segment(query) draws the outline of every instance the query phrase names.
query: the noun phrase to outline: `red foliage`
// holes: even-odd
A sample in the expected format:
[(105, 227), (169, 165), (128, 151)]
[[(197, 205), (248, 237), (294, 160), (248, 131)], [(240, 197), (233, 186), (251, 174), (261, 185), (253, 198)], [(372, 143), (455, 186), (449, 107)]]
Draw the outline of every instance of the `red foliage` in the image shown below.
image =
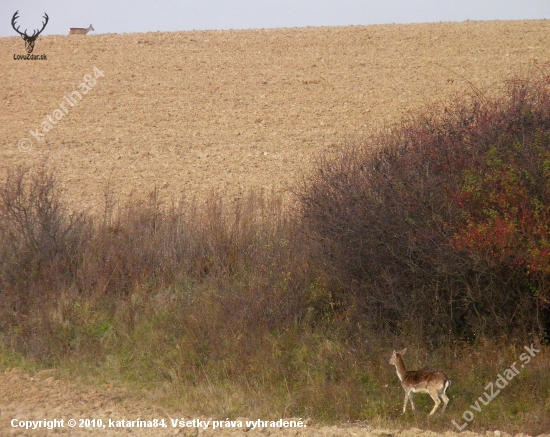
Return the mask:
[[(542, 192), (538, 195), (529, 190), (528, 181), (534, 179), (532, 175), (520, 170), (513, 160), (505, 161), (491, 157), (496, 153), (493, 148), (488, 152), (489, 157), (485, 168), (467, 171), (465, 175), (465, 184), (456, 197), (458, 206), (462, 208), (465, 218), (450, 242), (454, 250), (466, 252), (475, 259), (482, 260), (490, 265), (504, 264), (511, 268), (520, 268), (528, 275), (538, 272), (546, 274), (550, 273), (550, 215), (547, 188), (549, 183), (547, 176)], [(539, 167), (544, 167), (546, 162), (542, 156), (538, 156)], [(545, 174), (544, 168), (539, 168), (539, 174)]]

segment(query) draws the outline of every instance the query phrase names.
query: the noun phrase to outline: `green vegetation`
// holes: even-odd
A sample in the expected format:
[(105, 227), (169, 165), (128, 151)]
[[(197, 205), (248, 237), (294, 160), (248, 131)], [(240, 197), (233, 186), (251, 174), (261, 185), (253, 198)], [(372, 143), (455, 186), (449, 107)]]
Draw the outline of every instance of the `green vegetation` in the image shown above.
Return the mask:
[[(68, 375), (86, 378), (93, 384), (109, 381), (154, 393), (157, 401), (194, 415), (275, 419), (282, 417), (311, 417), (316, 422), (362, 421), (391, 427), (410, 426), (453, 431), (452, 419), (462, 424), (462, 416), (502, 371), (519, 362), (525, 346), (533, 344), (541, 351), (468, 426), (468, 430), (496, 428), (512, 432), (541, 432), (550, 428), (550, 361), (546, 344), (550, 328), (550, 209), (550, 94), (547, 76), (536, 82), (510, 81), (500, 101), (490, 101), (478, 96), (452, 102), (443, 108), (432, 108), (390, 132), (360, 141), (333, 158), (319, 162), (318, 171), (298, 189), (295, 205), (276, 196), (252, 194), (231, 203), (214, 195), (202, 202), (171, 202), (152, 193), (148, 199), (114, 208), (108, 195), (103, 217), (66, 211), (54, 170), (11, 169), (0, 187), (0, 366), (55, 367)], [(409, 347), (408, 369), (442, 368), (452, 380), (447, 413), (426, 419), (432, 403), (428, 396), (416, 396), (417, 412), (401, 416), (403, 393), (393, 367), (387, 363), (393, 349)]]

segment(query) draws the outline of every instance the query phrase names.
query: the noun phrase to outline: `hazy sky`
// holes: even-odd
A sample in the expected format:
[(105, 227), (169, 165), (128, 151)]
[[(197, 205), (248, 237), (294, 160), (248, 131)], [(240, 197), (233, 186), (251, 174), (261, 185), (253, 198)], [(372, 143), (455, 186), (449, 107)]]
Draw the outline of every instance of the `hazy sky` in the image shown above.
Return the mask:
[(87, 27), (92, 23), (96, 33), (120, 33), (158, 31), (181, 31), (185, 30), (266, 28), (320, 26), (361, 25), (393, 23), (411, 23), (444, 21), (487, 20), (550, 19), (550, 0), (193, 0), (49, 0), (45, 1), (29, 0), (0, 0), (0, 37), (17, 35), (11, 27), (11, 18), (17, 9), (20, 17), (17, 22), (22, 32), (26, 28), (28, 33), (40, 28), (44, 11), (49, 15), (49, 22), (43, 34), (67, 34), (69, 27)]

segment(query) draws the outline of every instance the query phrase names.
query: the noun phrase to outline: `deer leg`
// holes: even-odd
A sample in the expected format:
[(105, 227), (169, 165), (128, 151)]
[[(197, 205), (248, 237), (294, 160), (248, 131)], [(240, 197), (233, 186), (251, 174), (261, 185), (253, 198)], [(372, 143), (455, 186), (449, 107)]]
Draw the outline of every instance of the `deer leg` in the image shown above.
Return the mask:
[[(405, 414), (407, 403), (409, 399), (409, 393), (406, 389), (405, 391), (405, 395), (404, 402), (403, 413), (401, 414)], [(414, 411), (414, 407), (413, 405), (413, 409)], [(412, 403), (412, 400), (411, 401)]]
[(409, 398), (411, 405), (413, 411), (415, 411), (415, 408), (413, 400), (413, 393), (412, 390), (409, 394)]
[(430, 395), (434, 401), (435, 404), (433, 408), (429, 414), (430, 416), (434, 414), (441, 402), (437, 393), (437, 391), (435, 394), (430, 392)]
[(449, 401), (449, 398), (444, 394), (446, 393), (441, 393), (439, 396), (439, 398), (443, 401), (444, 405), (442, 409), (442, 413), (445, 412), (447, 405)]

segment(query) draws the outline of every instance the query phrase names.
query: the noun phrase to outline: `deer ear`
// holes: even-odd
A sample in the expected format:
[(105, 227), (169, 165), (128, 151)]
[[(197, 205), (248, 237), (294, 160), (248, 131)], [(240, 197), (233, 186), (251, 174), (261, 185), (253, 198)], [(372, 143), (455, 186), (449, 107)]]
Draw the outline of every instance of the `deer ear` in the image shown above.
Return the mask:
[(401, 355), (403, 355), (407, 352), (407, 348), (404, 348), (401, 352), (400, 351)]

